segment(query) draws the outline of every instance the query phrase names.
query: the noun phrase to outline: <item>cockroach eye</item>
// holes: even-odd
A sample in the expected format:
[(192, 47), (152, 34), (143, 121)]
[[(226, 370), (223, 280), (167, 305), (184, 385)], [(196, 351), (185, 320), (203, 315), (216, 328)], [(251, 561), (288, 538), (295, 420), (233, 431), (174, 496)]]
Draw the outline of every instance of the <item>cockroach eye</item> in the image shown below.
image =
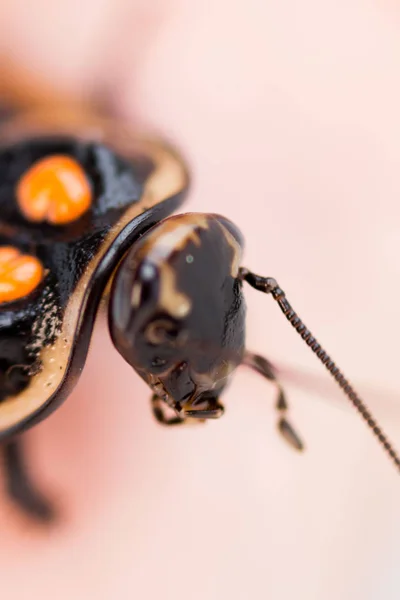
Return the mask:
[(179, 331), (175, 324), (165, 319), (159, 319), (151, 322), (146, 328), (145, 335), (149, 343), (156, 345), (160, 345), (166, 343), (172, 342), (177, 339), (179, 335)]

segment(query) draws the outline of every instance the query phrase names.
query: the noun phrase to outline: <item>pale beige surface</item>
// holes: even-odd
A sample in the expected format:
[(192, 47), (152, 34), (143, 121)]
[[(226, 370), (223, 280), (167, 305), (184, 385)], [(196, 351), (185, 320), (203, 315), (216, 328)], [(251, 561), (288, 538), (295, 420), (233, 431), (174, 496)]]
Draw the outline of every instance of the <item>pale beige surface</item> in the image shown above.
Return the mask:
[[(400, 373), (398, 365), (400, 280), (400, 10), (394, 1), (342, 0), (177, 2), (140, 3), (138, 18), (135, 3), (111, 2), (25, 2), (21, 0), (0, 6), (2, 44), (15, 47), (18, 55), (75, 89), (111, 76), (123, 112), (130, 118), (140, 119), (176, 140), (191, 160), (195, 182), (188, 209), (222, 212), (240, 224), (247, 239), (246, 263), (260, 272), (277, 277), (300, 313), (352, 378), (392, 391), (395, 401), (388, 410), (384, 391), (372, 405), (400, 446)], [(308, 441), (308, 452), (302, 458), (291, 453), (274, 433), (271, 389), (252, 373), (240, 372), (227, 395), (228, 412), (223, 421), (198, 429), (164, 431), (153, 423), (149, 413), (146, 388), (113, 351), (103, 326), (95, 334), (92, 354), (78, 389), (62, 409), (28, 436), (33, 460), (43, 485), (53, 489), (66, 514), (58, 530), (45, 536), (19, 522), (5, 504), (1, 504), (0, 574), (2, 595), (9, 600), (28, 598), (125, 599), (138, 598), (186, 600), (221, 599), (388, 600), (399, 598), (400, 498), (399, 478), (363, 425), (352, 413), (290, 388), (294, 417)], [(249, 291), (249, 344), (270, 356), (321, 372), (307, 349), (300, 344), (270, 299)], [(366, 321), (373, 325), (368, 335), (363, 331)], [(40, 29), (37, 14), (44, 10)]]

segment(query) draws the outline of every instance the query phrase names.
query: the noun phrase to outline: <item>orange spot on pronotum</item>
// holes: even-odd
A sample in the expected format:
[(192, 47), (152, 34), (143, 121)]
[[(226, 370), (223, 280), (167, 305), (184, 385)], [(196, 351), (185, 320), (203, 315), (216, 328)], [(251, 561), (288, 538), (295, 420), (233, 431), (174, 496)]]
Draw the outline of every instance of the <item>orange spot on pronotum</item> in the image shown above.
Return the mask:
[(63, 155), (53, 155), (40, 160), (33, 165), (21, 178), (17, 186), (16, 194), (18, 203), (21, 211), (28, 220), (35, 222), (47, 221), (51, 224), (58, 225), (64, 225), (74, 221), (83, 215), (90, 207), (92, 200), (91, 186), (82, 167), (71, 157)]
[(44, 270), (42, 264), (36, 257), (28, 255), (22, 254), (18, 249), (11, 246), (4, 246), (0, 248), (0, 303), (10, 302), (24, 297), (31, 293), (39, 284), (42, 280), (44, 275)]

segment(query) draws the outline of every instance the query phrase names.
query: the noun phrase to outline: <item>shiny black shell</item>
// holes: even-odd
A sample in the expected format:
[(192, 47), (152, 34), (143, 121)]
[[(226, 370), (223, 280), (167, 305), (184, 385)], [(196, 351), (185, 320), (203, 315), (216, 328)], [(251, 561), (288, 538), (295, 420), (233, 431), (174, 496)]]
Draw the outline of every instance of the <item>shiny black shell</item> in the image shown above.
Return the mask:
[(242, 291), (242, 283), (238, 277), (244, 240), (236, 226), (225, 218), (215, 214), (187, 213), (172, 216), (157, 224), (130, 249), (118, 268), (114, 278), (109, 304), (109, 327), (114, 346), (125, 359), (149, 385), (152, 390), (172, 405), (191, 409), (205, 397), (218, 400), (234, 369), (242, 362), (245, 350), (245, 303)]
[[(0, 306), (0, 440), (22, 431), (45, 418), (71, 393), (84, 365), (99, 304), (119, 262), (135, 240), (156, 223), (172, 213), (183, 201), (188, 185), (188, 176), (184, 165), (174, 151), (159, 142), (128, 133), (112, 121), (86, 114), (45, 111), (5, 121), (0, 133), (0, 245), (12, 245), (39, 258), (46, 268), (46, 276), (39, 288), (26, 298)], [(21, 175), (39, 158), (60, 152), (74, 157), (84, 169), (94, 192), (94, 200), (91, 209), (77, 221), (66, 226), (37, 225), (25, 220), (19, 212), (15, 198), (15, 186)]]

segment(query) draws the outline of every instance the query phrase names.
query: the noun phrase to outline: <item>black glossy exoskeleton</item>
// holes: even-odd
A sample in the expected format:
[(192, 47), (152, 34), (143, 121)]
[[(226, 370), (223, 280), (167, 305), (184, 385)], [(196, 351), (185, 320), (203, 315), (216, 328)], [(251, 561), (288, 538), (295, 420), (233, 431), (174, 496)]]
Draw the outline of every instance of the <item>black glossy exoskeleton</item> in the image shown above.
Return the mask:
[(286, 418), (287, 401), (270, 362), (247, 351), (245, 347), (245, 327), (244, 282), (263, 292), (271, 294), (293, 326), (322, 361), (367, 422), (399, 468), (399, 458), (345, 378), (297, 316), (274, 279), (259, 277), (241, 266), (243, 242), (239, 229), (224, 217), (208, 214), (189, 214), (170, 216), (182, 203), (189, 183), (186, 168), (173, 150), (155, 141), (133, 137), (114, 123), (95, 117), (46, 111), (5, 121), (1, 132), (0, 169), (0, 431), (9, 495), (30, 514), (47, 520), (53, 510), (27, 477), (18, 434), (45, 418), (69, 395), (83, 368), (98, 307), (103, 297), (108, 301), (109, 328), (115, 348), (150, 386), (154, 416), (163, 424), (176, 424), (222, 416), (221, 395), (235, 368), (244, 363), (277, 384), (278, 429), (296, 449), (302, 449), (302, 442)]

